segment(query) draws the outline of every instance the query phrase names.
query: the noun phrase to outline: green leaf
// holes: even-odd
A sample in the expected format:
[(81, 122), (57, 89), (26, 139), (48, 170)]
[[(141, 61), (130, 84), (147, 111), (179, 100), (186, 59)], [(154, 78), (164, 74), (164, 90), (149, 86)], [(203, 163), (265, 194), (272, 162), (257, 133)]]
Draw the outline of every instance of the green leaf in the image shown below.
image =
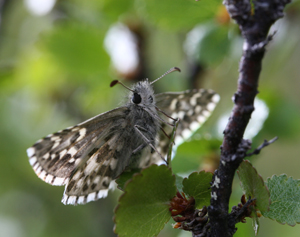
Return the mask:
[(176, 185), (177, 189), (179, 192), (183, 192), (183, 177), (179, 176), (176, 174), (175, 173), (176, 181)]
[(104, 33), (97, 28), (78, 24), (64, 24), (53, 29), (44, 39), (43, 45), (46, 51), (47, 49), (58, 65), (66, 71), (75, 74), (79, 74), (83, 76), (94, 75), (98, 74), (106, 70), (109, 65), (109, 58), (103, 46)]
[(262, 178), (257, 172), (256, 170), (248, 160), (244, 160), (240, 165), (237, 171), (239, 177), (241, 182), (240, 183), (243, 190), (247, 199), (250, 195), (252, 199), (253, 198), (256, 198), (256, 205), (255, 207), (261, 211), (267, 211), (269, 207), (270, 203), (270, 195), (268, 190)]
[(273, 175), (272, 178), (267, 178), (266, 184), (269, 189), (270, 193), (271, 203), (269, 211), (261, 212), (263, 216), (277, 221), (282, 224), (287, 224), (293, 226), (300, 222), (300, 180), (295, 180), (291, 177), (288, 178), (286, 174), (283, 174), (279, 176)]
[(219, 149), (221, 142), (220, 140), (216, 139), (210, 139), (210, 140), (202, 138), (202, 139), (193, 140), (185, 142), (179, 146), (176, 152), (176, 154), (172, 162), (172, 169), (174, 173), (184, 173), (188, 172), (195, 171), (199, 168), (199, 164), (203, 163), (203, 158), (206, 157), (211, 157), (218, 153), (219, 153)]
[[(268, 88), (266, 88), (266, 94), (261, 96), (267, 103), (268, 107), (270, 108), (270, 112), (268, 117), (264, 125), (264, 131), (268, 133), (267, 136), (276, 136), (280, 137), (280, 139), (284, 138), (293, 139), (299, 134), (300, 130), (300, 122), (299, 124), (300, 117), (300, 113), (299, 109), (298, 104), (290, 99), (279, 94), (277, 90), (271, 90)], [(285, 126), (279, 126), (284, 122)]]
[(109, 17), (113, 19), (111, 20), (117, 21), (120, 16), (128, 11), (130, 12), (134, 4), (134, 0), (119, 1), (118, 0), (117, 5), (115, 1), (107, 0), (101, 1), (102, 9), (101, 13), (104, 14)]
[(145, 17), (153, 23), (159, 26), (159, 27), (171, 30), (178, 30), (183, 29), (190, 28), (197, 24), (205, 21), (215, 16), (218, 8), (221, 4), (221, 2), (217, 0), (203, 0), (199, 1), (191, 0), (176, 1), (168, 0), (160, 1), (162, 0), (137, 0), (137, 9), (141, 16)]
[(123, 191), (125, 190), (125, 186), (128, 180), (130, 180), (133, 176), (133, 175), (141, 172), (141, 169), (135, 168), (137, 169), (131, 169), (133, 170), (123, 172), (117, 180), (116, 178), (116, 183), (119, 185), (116, 187)]
[[(216, 23), (210, 23), (205, 25), (201, 25), (199, 31), (201, 30), (202, 36), (198, 43), (197, 47), (196, 56), (200, 63), (203, 63), (211, 65), (212, 64), (217, 65), (215, 64), (220, 64), (229, 51), (231, 45), (228, 36), (228, 27), (224, 26), (217, 25)], [(218, 45), (218, 47), (215, 46)]]
[(211, 199), (210, 191), (211, 193), (210, 183), (212, 179), (212, 173), (203, 171), (199, 172), (195, 172), (189, 175), (189, 177), (184, 179), (183, 182), (183, 191), (190, 196), (194, 197), (196, 204), (196, 208), (201, 208), (204, 206), (209, 206), (210, 204), (210, 197)]
[(115, 232), (120, 236), (137, 236), (141, 237), (148, 236), (156, 236), (172, 216), (169, 210), (169, 203), (176, 193), (175, 178), (170, 169), (163, 165), (159, 166), (153, 165), (148, 168), (143, 170), (140, 174), (134, 176), (130, 182), (129, 181), (125, 187), (125, 193), (120, 197), (118, 206), (115, 211)]

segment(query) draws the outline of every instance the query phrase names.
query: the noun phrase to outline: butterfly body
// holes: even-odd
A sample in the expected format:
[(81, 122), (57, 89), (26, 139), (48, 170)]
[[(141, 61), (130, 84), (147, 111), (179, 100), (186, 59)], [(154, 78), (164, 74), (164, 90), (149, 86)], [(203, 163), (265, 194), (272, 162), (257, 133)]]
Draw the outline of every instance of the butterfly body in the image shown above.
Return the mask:
[[(193, 90), (177, 93), (164, 93), (155, 95), (151, 84), (146, 80), (134, 85), (124, 106), (115, 109), (101, 114), (75, 126), (65, 129), (39, 140), (27, 150), (29, 161), (39, 178), (53, 185), (65, 185), (65, 190), (62, 202), (66, 204), (80, 204), (106, 197), (109, 189), (113, 187), (113, 180), (122, 174), (125, 170), (133, 168), (143, 168), (162, 160), (166, 153), (169, 141), (166, 135), (170, 133), (172, 120), (161, 114), (158, 109), (163, 110), (168, 115), (182, 120), (178, 127), (178, 138), (176, 142), (187, 137), (188, 131), (193, 130), (200, 126), (211, 113), (219, 99), (218, 95), (210, 90)], [(166, 134), (162, 133), (162, 128)]]

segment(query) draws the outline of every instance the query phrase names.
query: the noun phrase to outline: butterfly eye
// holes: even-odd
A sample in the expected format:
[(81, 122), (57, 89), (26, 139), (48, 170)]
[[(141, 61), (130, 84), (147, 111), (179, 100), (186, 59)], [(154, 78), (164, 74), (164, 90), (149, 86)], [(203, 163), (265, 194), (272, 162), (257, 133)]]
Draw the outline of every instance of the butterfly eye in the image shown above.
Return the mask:
[(132, 98), (132, 102), (136, 104), (139, 104), (141, 101), (142, 100), (140, 95), (138, 93), (134, 93)]
[(150, 95), (148, 98), (151, 104), (152, 102), (153, 104), (153, 97)]

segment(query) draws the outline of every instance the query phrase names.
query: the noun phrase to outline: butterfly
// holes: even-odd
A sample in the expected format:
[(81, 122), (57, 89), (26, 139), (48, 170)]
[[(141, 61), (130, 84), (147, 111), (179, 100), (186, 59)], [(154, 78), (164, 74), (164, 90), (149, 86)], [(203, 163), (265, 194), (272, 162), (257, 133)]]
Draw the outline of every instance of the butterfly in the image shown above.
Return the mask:
[(154, 94), (152, 84), (171, 72), (181, 70), (175, 66), (151, 83), (147, 79), (137, 82), (131, 89), (118, 81), (113, 81), (110, 85), (120, 84), (129, 90), (128, 100), (125, 105), (104, 113), (100, 114), (77, 125), (64, 129), (40, 139), (31, 147), (27, 149), (30, 164), (39, 178), (52, 185), (65, 186), (62, 202), (66, 204), (84, 204), (107, 196), (108, 190), (114, 187), (114, 180), (124, 172), (133, 168), (144, 168), (154, 163), (158, 163), (163, 160), (167, 153), (169, 145), (169, 140), (174, 119), (180, 119), (176, 132), (175, 142), (177, 146), (187, 138), (204, 123), (214, 109), (220, 98), (218, 94), (211, 90), (199, 89), (189, 90), (182, 92), (170, 92), (158, 94)]

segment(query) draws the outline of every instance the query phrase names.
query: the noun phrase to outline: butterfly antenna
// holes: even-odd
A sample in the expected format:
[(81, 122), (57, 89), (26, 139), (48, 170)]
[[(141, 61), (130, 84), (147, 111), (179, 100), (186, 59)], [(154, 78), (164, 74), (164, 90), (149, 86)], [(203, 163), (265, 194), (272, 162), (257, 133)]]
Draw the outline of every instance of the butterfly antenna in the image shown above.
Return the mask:
[(162, 78), (168, 74), (174, 72), (174, 71), (178, 71), (181, 72), (181, 71), (178, 67), (174, 67), (170, 69), (161, 76), (150, 83), (150, 85)]
[(128, 87), (124, 85), (124, 84), (117, 80), (115, 80), (111, 82), (110, 87), (112, 87), (116, 85), (116, 84), (120, 84), (121, 85), (125, 88), (133, 92), (136, 92), (134, 91)]

